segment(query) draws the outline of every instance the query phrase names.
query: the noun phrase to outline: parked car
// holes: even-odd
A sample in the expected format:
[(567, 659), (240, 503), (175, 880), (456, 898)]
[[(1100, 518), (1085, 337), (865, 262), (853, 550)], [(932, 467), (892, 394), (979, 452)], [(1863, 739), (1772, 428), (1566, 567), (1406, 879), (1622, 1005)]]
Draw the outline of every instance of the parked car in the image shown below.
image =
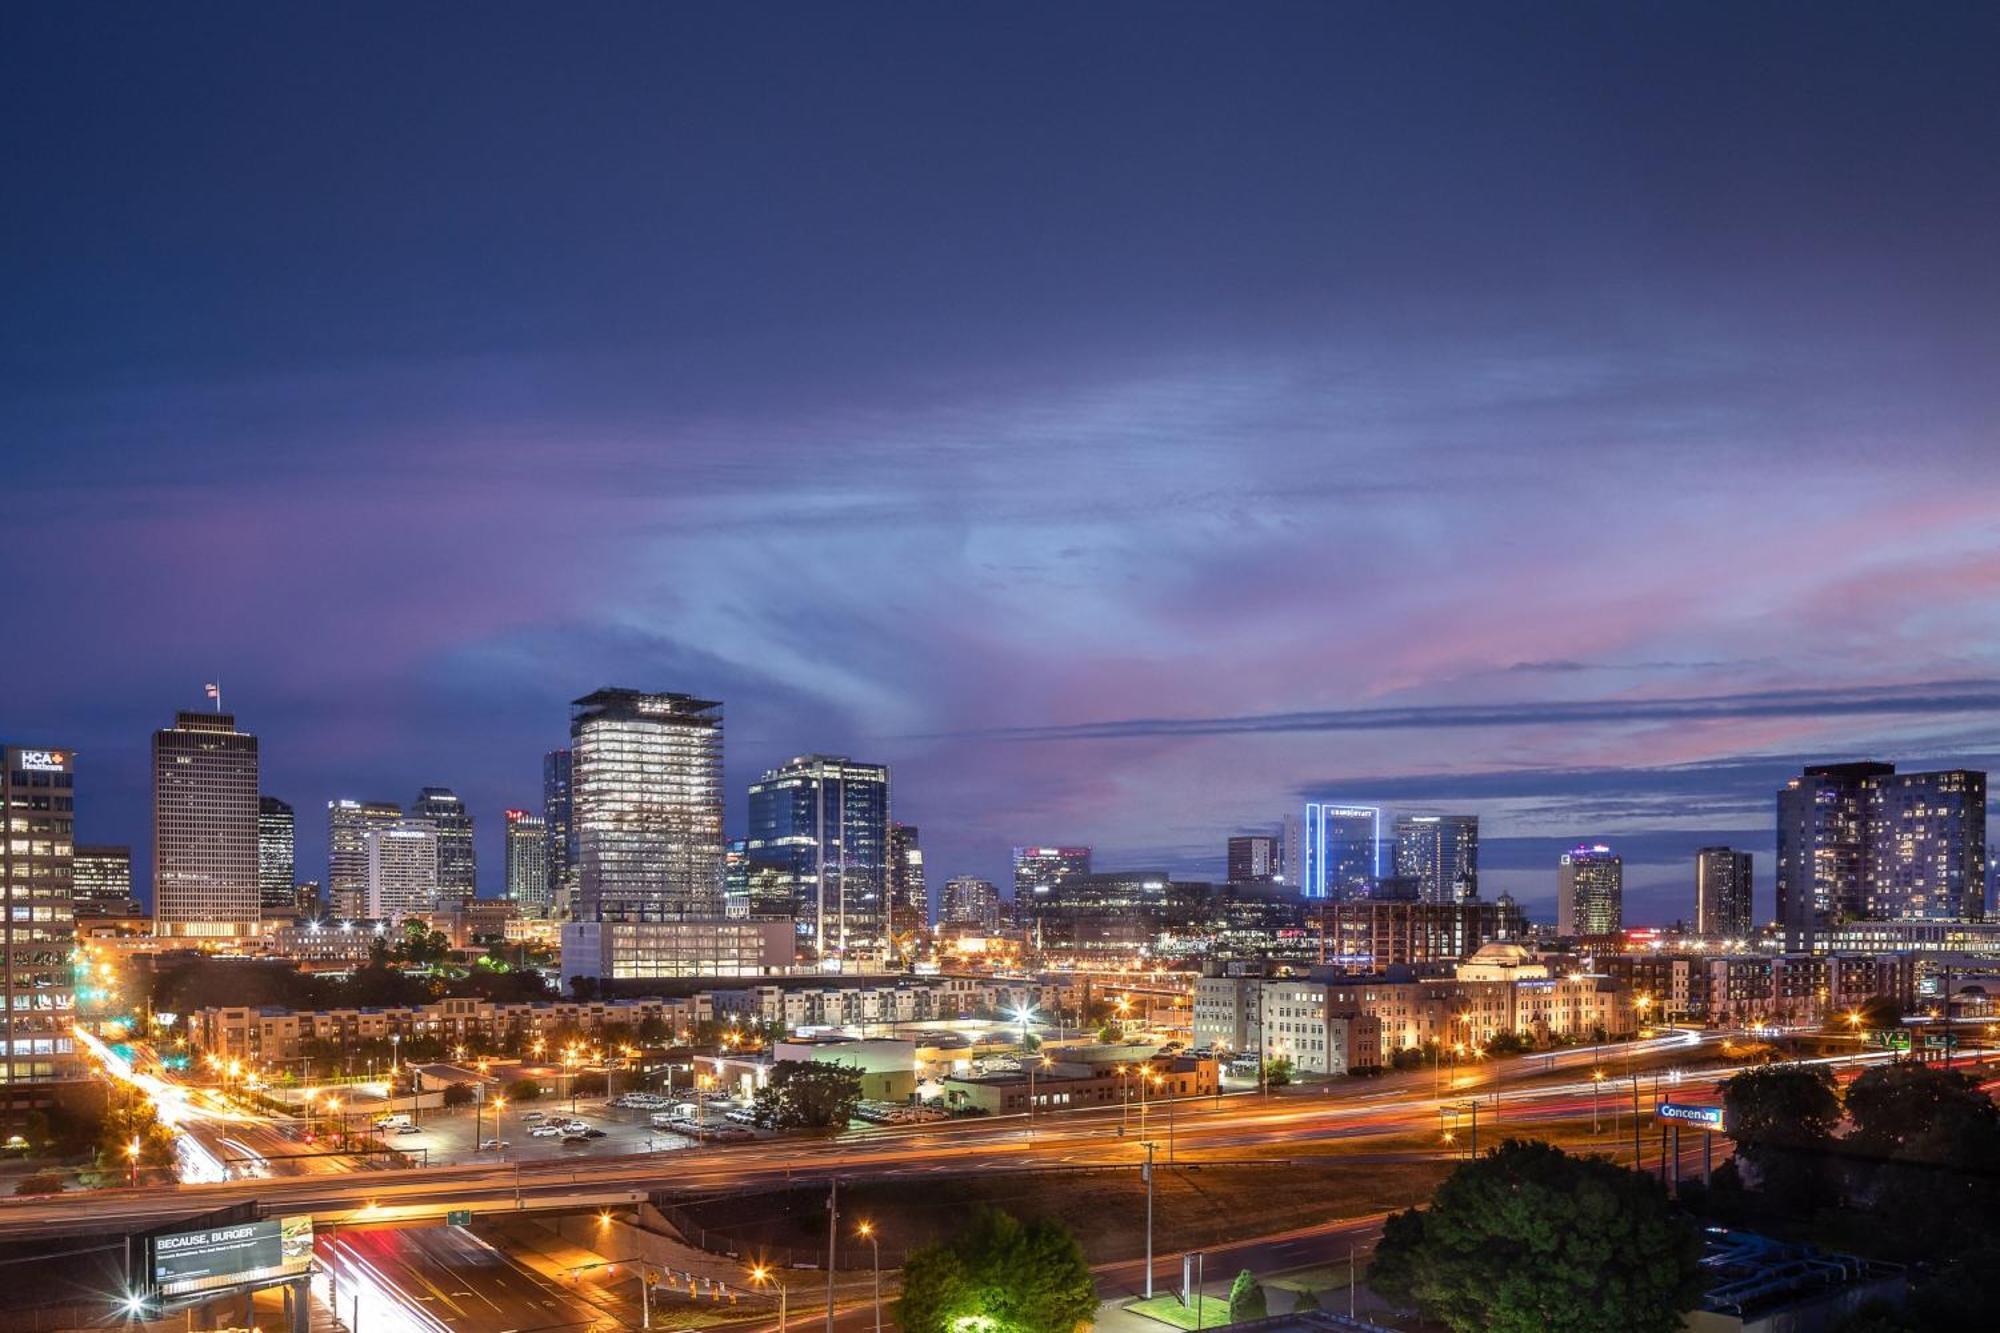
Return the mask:
[(607, 1137), (607, 1132), (599, 1128), (591, 1127), (580, 1131), (587, 1139), (599, 1139)]
[(397, 1127), (395, 1132), (399, 1135), (406, 1135), (419, 1134), (423, 1132), (420, 1127), (413, 1124), (408, 1124)]
[(478, 1146), (478, 1151), (493, 1151), (502, 1150), (510, 1146), (507, 1141), (495, 1138), (490, 1138), (482, 1141)]
[(564, 1133), (561, 1140), (564, 1145), (577, 1145), (586, 1144), (590, 1141), (584, 1133)]
[(538, 1124), (531, 1127), (529, 1131), (531, 1137), (541, 1138), (556, 1137), (561, 1135), (565, 1132), (561, 1127), (548, 1124)]

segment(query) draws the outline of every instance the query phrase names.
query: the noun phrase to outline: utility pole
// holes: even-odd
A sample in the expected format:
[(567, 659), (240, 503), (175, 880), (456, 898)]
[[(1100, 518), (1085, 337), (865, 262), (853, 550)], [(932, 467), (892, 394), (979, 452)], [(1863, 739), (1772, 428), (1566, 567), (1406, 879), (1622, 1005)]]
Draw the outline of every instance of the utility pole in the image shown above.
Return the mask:
[(1154, 1296), (1153, 1254), (1154, 1152), (1155, 1144), (1149, 1141), (1144, 1145), (1146, 1150), (1146, 1161), (1142, 1169), (1147, 1189), (1146, 1200), (1145, 1289), (1145, 1298), (1150, 1300)]
[(835, 1277), (838, 1210), (838, 1176), (832, 1179), (828, 1204), (828, 1247), (826, 1297), (827, 1302), (825, 1318), (826, 1333), (833, 1333), (835, 1313)]

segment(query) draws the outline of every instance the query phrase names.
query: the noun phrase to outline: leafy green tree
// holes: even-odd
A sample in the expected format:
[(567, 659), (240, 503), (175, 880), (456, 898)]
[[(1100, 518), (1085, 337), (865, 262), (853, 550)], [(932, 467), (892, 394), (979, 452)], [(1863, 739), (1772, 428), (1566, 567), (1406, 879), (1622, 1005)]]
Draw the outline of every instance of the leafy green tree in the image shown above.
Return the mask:
[(1835, 1201), (1839, 1177), (1831, 1152), (1834, 1132), (1841, 1120), (1840, 1104), (1831, 1073), (1825, 1066), (1770, 1064), (1744, 1070), (1722, 1083), (1726, 1132), (1735, 1141), (1738, 1177), (1747, 1190), (1743, 1201), (1760, 1210), (1805, 1217)]
[(509, 1100), (515, 1102), (531, 1101), (539, 1099), (543, 1093), (542, 1087), (536, 1080), (528, 1078), (514, 1080), (508, 1087), (507, 1094)]
[(779, 1060), (773, 1064), (766, 1084), (756, 1092), (756, 1108), (760, 1123), (777, 1128), (844, 1128), (853, 1116), (861, 1098), (862, 1078), (858, 1066), (810, 1061)]
[(914, 1252), (904, 1263), (904, 1293), (896, 1316), (903, 1333), (960, 1333), (970, 1326), (996, 1333), (1071, 1333), (1092, 1320), (1098, 1304), (1093, 1277), (1076, 1238), (1059, 1223), (1045, 1220), (1024, 1224), (1005, 1212), (983, 1209), (964, 1230), (947, 1242)]
[(1268, 1313), (1266, 1293), (1249, 1269), (1243, 1269), (1234, 1279), (1228, 1296), (1230, 1321), (1236, 1323), (1265, 1318)]
[(445, 1088), (442, 1095), (442, 1104), (446, 1107), (462, 1107), (473, 1103), (476, 1096), (473, 1085), (465, 1083), (454, 1083)]
[(1722, 1083), (1726, 1132), (1740, 1148), (1760, 1146), (1813, 1149), (1825, 1148), (1841, 1120), (1841, 1107), (1831, 1072), (1824, 1066), (1777, 1064), (1742, 1071)]
[(1266, 1061), (1264, 1068), (1264, 1079), (1266, 1086), (1275, 1088), (1287, 1086), (1293, 1079), (1295, 1067), (1290, 1057), (1279, 1056)]
[(26, 1196), (52, 1194), (62, 1192), (65, 1182), (62, 1173), (51, 1171), (43, 1171), (21, 1177), (16, 1184), (14, 1191), (16, 1196)]
[(1368, 1278), (1384, 1296), (1413, 1301), (1425, 1316), (1462, 1333), (1587, 1333), (1614, 1328), (1626, 1333), (1672, 1333), (1700, 1296), (1699, 1235), (1690, 1220), (1673, 1210), (1657, 1180), (1598, 1158), (1571, 1156), (1548, 1144), (1509, 1139), (1488, 1155), (1462, 1165), (1440, 1186), (1429, 1208), (1395, 1216), (1386, 1227)]
[(1900, 1061), (1865, 1071), (1847, 1090), (1846, 1107), (1854, 1126), (1846, 1145), (1857, 1153), (1949, 1165), (1960, 1170), (1977, 1170), (2000, 1164), (2000, 1110), (1975, 1079), (1959, 1070), (1948, 1070), (1911, 1061)]

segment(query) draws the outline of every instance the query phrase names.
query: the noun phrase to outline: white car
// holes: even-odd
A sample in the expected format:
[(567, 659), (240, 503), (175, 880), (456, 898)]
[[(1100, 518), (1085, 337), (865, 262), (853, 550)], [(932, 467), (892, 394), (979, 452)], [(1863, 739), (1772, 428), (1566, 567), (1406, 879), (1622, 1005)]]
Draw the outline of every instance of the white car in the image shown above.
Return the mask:
[(562, 1127), (549, 1124), (538, 1124), (531, 1127), (529, 1131), (531, 1137), (539, 1138), (558, 1137), (566, 1132)]
[(495, 1138), (488, 1138), (479, 1144), (478, 1151), (493, 1151), (502, 1150), (509, 1146), (507, 1141)]

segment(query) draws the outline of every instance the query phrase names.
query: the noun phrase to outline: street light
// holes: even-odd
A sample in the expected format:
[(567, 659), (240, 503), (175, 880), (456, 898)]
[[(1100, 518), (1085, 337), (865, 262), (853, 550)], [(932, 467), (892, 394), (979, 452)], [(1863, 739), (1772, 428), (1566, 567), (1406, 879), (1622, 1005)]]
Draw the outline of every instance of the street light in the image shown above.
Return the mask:
[(1592, 1071), (1593, 1101), (1593, 1135), (1600, 1133), (1601, 1129), (1599, 1102), (1602, 1084), (1606, 1076), (1601, 1067)]
[(749, 1275), (752, 1283), (761, 1286), (768, 1282), (778, 1289), (780, 1300), (780, 1314), (779, 1333), (785, 1333), (787, 1324), (788, 1294), (786, 1287), (780, 1279), (776, 1278), (768, 1266), (758, 1263), (750, 1269)]
[(864, 1220), (857, 1224), (857, 1232), (870, 1242), (873, 1267), (873, 1300), (875, 1333), (881, 1333), (882, 1325), (881, 1315), (879, 1245), (876, 1230), (871, 1222)]
[(138, 1161), (142, 1150), (141, 1140), (135, 1136), (129, 1143), (126, 1149), (130, 1164), (130, 1177), (131, 1187), (136, 1189), (136, 1177)]
[(1037, 1066), (1044, 1069), (1051, 1067), (1052, 1062), (1050, 1057), (1043, 1056), (1036, 1060), (1030, 1062), (1028, 1068), (1030, 1097), (1027, 1109), (1027, 1115), (1031, 1134), (1036, 1102), (1035, 1079)]

